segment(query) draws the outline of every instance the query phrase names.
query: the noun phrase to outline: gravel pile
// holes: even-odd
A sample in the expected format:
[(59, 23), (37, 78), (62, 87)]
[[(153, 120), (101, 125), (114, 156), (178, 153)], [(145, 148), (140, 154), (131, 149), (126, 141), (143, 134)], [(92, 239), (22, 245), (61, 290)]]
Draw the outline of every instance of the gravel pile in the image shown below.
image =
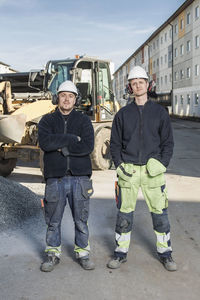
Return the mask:
[(20, 184), (12, 181), (0, 176), (0, 231), (7, 229), (13, 228), (17, 228), (21, 227), (26, 220), (31, 217), (41, 218), (42, 211), (41, 213), (40, 197), (27, 188)]

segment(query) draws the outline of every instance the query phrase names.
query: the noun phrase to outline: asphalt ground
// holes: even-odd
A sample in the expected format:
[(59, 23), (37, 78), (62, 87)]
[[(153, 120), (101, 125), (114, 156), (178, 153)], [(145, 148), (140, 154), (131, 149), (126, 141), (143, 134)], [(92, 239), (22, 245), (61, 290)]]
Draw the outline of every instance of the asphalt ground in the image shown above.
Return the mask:
[[(200, 291), (200, 236), (199, 232), (200, 224), (200, 137), (200, 123), (178, 120), (172, 122), (174, 128), (175, 146), (174, 156), (171, 162), (166, 175), (169, 199), (169, 217), (171, 225), (171, 234), (173, 250), (173, 256), (179, 268), (176, 272), (167, 272), (158, 260), (156, 252), (156, 239), (153, 231), (151, 218), (141, 192), (139, 194), (136, 209), (130, 249), (127, 263), (122, 264), (121, 268), (117, 270), (107, 269), (106, 264), (111, 256), (115, 247), (114, 234), (116, 215), (117, 211), (114, 198), (114, 182), (116, 178), (115, 169), (102, 172), (98, 171), (93, 172), (93, 178), (95, 192), (91, 199), (89, 224), (90, 232), (91, 256), (96, 265), (96, 269), (92, 271), (84, 271), (76, 261), (73, 251), (74, 229), (71, 214), (67, 205), (62, 224), (62, 256), (60, 264), (50, 273), (44, 273), (40, 271), (40, 264), (43, 258), (43, 251), (45, 247), (45, 235), (46, 227), (40, 205), (40, 200), (43, 196), (44, 190), (44, 185), (38, 165), (26, 167), (20, 164), (8, 178), (10, 187), (13, 192), (13, 183), (20, 184), (14, 187), (24, 196), (24, 188), (26, 188), (27, 205), (24, 199), (21, 211), (25, 212), (25, 216), (22, 220), (13, 213), (13, 209), (9, 220), (15, 220), (14, 224), (10, 223), (5, 230), (0, 231), (1, 246), (0, 251), (0, 299), (11, 300), (26, 300), (39, 299), (43, 300), (72, 299), (92, 299), (99, 300), (130, 299), (141, 300), (158, 299), (166, 300), (170, 299), (195, 300), (199, 299)], [(19, 208), (20, 204), (17, 194), (12, 200), (13, 205)], [(10, 201), (8, 189), (6, 198)], [(34, 210), (34, 214), (29, 214), (29, 210)]]

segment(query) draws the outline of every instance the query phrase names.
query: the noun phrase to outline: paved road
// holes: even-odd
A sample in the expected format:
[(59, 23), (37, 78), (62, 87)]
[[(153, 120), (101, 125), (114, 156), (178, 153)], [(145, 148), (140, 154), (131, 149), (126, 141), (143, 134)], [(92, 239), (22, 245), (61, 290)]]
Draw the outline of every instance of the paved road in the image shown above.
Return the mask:
[[(155, 245), (155, 238), (152, 228), (151, 219), (141, 193), (137, 205), (135, 219), (135, 223), (130, 250), (127, 263), (118, 270), (113, 271), (106, 268), (106, 263), (114, 250), (114, 231), (116, 211), (114, 200), (113, 183), (115, 179), (115, 171), (111, 170), (103, 172), (94, 172), (93, 177), (95, 192), (91, 200), (91, 207), (89, 224), (90, 228), (90, 239), (92, 251), (92, 256), (96, 264), (96, 269), (92, 271), (85, 271), (81, 269), (74, 259), (73, 250), (73, 229), (70, 212), (66, 209), (63, 222), (63, 254), (62, 261), (52, 273), (41, 273), (39, 268), (45, 243), (44, 239), (45, 233), (45, 226), (42, 213), (31, 219), (15, 230), (4, 232), (0, 234), (1, 245), (0, 250), (0, 299), (7, 300), (30, 300), (34, 299), (49, 300), (73, 299), (104, 300), (124, 299), (145, 300), (157, 299), (167, 300), (171, 299), (194, 300), (199, 300), (200, 290), (200, 165), (200, 123), (178, 120), (174, 120), (173, 124), (175, 140), (175, 152), (166, 175), (168, 184), (170, 204), (169, 209), (173, 247), (174, 251), (173, 255), (178, 265), (178, 271), (173, 273), (167, 272), (157, 259)], [(12, 181), (16, 181), (24, 185), (41, 196), (44, 191), (44, 186), (40, 172), (38, 168), (18, 166), (9, 178)]]

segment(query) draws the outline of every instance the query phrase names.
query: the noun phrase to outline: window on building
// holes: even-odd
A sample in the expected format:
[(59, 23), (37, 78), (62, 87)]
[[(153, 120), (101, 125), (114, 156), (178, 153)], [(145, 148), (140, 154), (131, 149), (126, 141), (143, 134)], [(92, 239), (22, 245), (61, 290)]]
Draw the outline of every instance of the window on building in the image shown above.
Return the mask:
[(182, 106), (183, 104), (184, 99), (183, 95), (180, 95), (180, 102)]
[(163, 65), (163, 57), (162, 55), (160, 61), (161, 59), (161, 65)]
[(159, 57), (157, 60), (157, 66), (159, 66)]
[(167, 75), (165, 75), (165, 84), (167, 84)]
[(191, 15), (189, 11), (187, 14), (186, 20), (187, 18), (187, 24), (188, 26), (191, 22)]
[(199, 36), (197, 36), (199, 35), (195, 36), (195, 48), (199, 48)]
[(191, 69), (192, 68), (188, 67), (186, 72), (188, 80), (190, 78), (191, 74)]
[(178, 103), (177, 99), (177, 95), (175, 95), (175, 105), (179, 104)]
[(172, 29), (170, 29), (169, 32), (169, 37), (172, 38)]
[(180, 55), (183, 55), (184, 53), (184, 45), (182, 43), (180, 46)]
[(169, 77), (169, 81), (172, 82), (172, 74), (170, 74)]
[(184, 72), (181, 68), (180, 73), (180, 79), (182, 80), (184, 77)]
[(191, 41), (189, 41), (191, 40), (187, 41), (187, 52), (190, 52), (191, 50)]
[(178, 50), (179, 49), (175, 48), (174, 53), (175, 59), (178, 55)]
[(196, 7), (195, 8), (195, 19), (199, 18), (199, 6), (198, 6)]
[(155, 42), (153, 42), (153, 48), (155, 51)]
[(155, 70), (155, 61), (153, 61), (153, 67)]
[(159, 85), (159, 78), (157, 78), (156, 83), (158, 87)]
[(174, 74), (174, 80), (177, 81), (178, 79), (178, 73), (176, 71)]
[(165, 42), (167, 42), (167, 33), (165, 33)]
[(174, 26), (174, 33), (177, 34), (178, 32), (178, 25), (176, 23)]
[(161, 77), (161, 87), (163, 84), (163, 77)]
[(168, 56), (168, 60), (171, 61), (172, 59), (172, 51), (169, 51)]
[(187, 94), (187, 104), (190, 104), (191, 100), (191, 98), (189, 94)]
[(182, 18), (180, 21), (180, 30), (183, 30), (184, 26), (184, 20)]
[(197, 63), (195, 66), (195, 76), (199, 76), (199, 65)]
[(196, 106), (197, 105), (199, 104), (199, 94), (197, 93), (196, 92), (194, 96), (195, 100), (194, 98), (195, 102), (194, 100)]
[(158, 38), (156, 42), (157, 48), (159, 47), (159, 40)]
[(163, 37), (161, 37), (161, 41), (160, 39), (161, 44), (163, 44)]
[(167, 54), (165, 54), (165, 63), (167, 63)]

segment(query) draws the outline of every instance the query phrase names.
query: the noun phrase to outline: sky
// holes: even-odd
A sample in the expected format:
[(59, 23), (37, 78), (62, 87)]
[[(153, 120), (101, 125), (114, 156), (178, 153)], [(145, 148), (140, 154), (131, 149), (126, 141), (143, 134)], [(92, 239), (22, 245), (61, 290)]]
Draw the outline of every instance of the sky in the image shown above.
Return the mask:
[(55, 59), (72, 58), (77, 54), (81, 55), (96, 56), (104, 59), (108, 59), (115, 63), (115, 70), (160, 26), (186, 1), (180, 0), (145, 0), (141, 1), (127, 0), (52, 0), (0, 0), (0, 61), (9, 65), (14, 69), (20, 71), (28, 71), (32, 69), (42, 69), (50, 59)]

